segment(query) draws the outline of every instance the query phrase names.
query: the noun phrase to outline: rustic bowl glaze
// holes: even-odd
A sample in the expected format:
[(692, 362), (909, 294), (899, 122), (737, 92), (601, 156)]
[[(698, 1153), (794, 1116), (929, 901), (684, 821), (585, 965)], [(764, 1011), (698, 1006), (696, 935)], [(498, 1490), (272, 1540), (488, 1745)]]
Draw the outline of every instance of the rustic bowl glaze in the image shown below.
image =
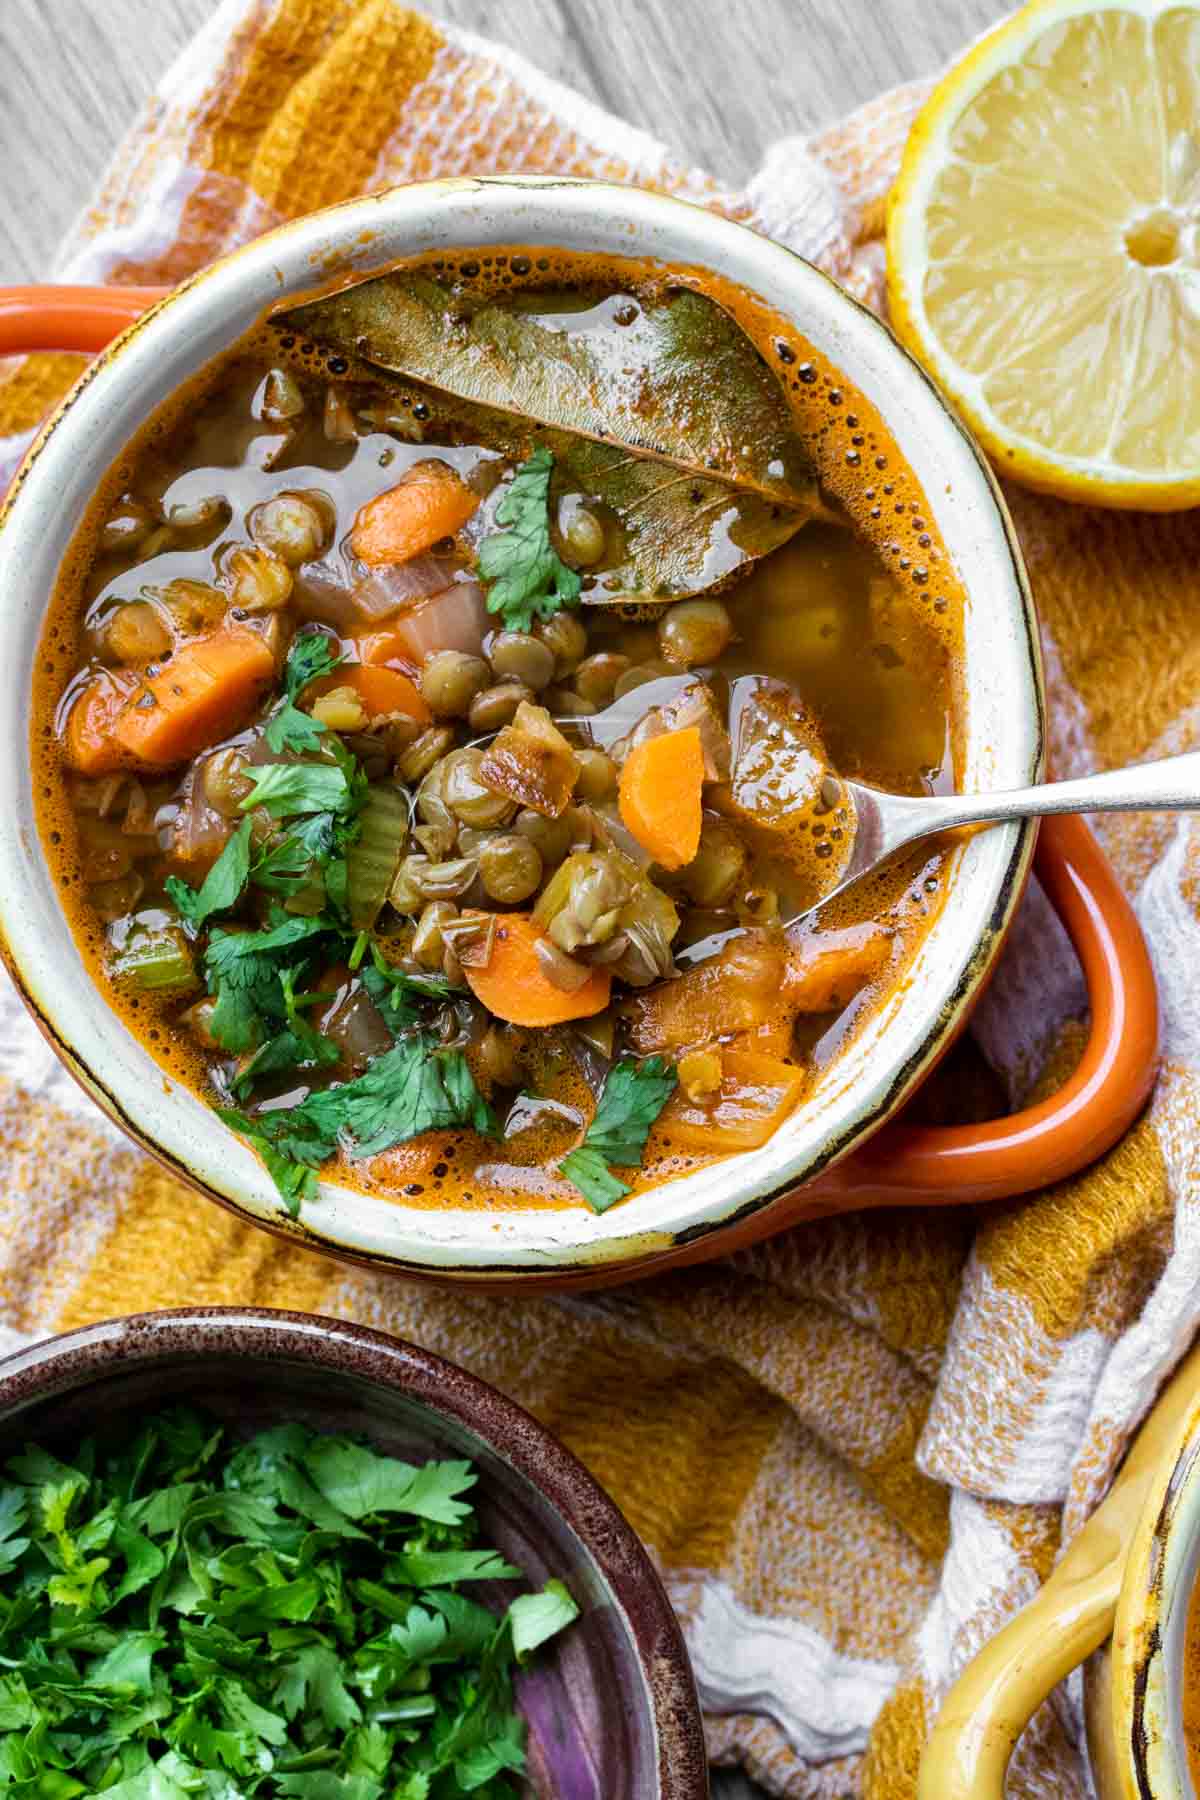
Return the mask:
[(205, 1308), (144, 1314), (88, 1327), (41, 1343), (0, 1362), (0, 1461), (29, 1439), (69, 1446), (102, 1419), (182, 1401), (205, 1407), (242, 1435), (291, 1419), (318, 1430), (362, 1433), (386, 1453), (417, 1461), (439, 1456), (466, 1457), (481, 1477), (472, 1495), (485, 1537), (540, 1585), (553, 1576), (565, 1582), (581, 1607), (581, 1618), (518, 1681), (518, 1698), (530, 1727), (530, 1770), (538, 1800), (703, 1800), (709, 1789), (699, 1708), (682, 1634), (654, 1568), (631, 1527), (579, 1462), (518, 1405), (456, 1366), (402, 1341), (353, 1325), (313, 1315), (252, 1309)]
[[(1137, 925), (1092, 838), (1077, 820), (1044, 827), (1039, 869), (1082, 953), (1093, 997), (1093, 1042), (1076, 1075), (1058, 1098), (998, 1124), (935, 1130), (892, 1127), (864, 1148), (864, 1140), (898, 1110), (961, 1028), (1005, 934), (1029, 867), (1037, 830), (1027, 822), (975, 834), (949, 860), (945, 900), (906, 974), (766, 1146), (664, 1183), (599, 1217), (584, 1209), (429, 1209), (327, 1182), (293, 1225), (260, 1161), (118, 1024), (76, 950), (37, 840), (29, 762), (15, 738), (27, 729), (31, 674), (47, 595), (96, 485), (146, 418), (210, 360), (281, 302), (352, 274), (365, 276), (430, 249), (540, 244), (719, 271), (793, 323), (876, 406), (917, 478), (966, 591), (963, 786), (974, 791), (1029, 785), (1043, 768), (1042, 690), (1036, 626), (1020, 559), (1001, 498), (983, 458), (936, 391), (878, 320), (812, 266), (759, 234), (676, 199), (596, 182), (521, 177), (414, 184), (289, 223), (200, 273), (158, 303), (94, 362), (26, 458), (0, 523), (0, 716), (13, 738), (13, 754), (0, 761), (0, 949), (53, 1046), (99, 1105), (186, 1180), (253, 1220), (354, 1260), (483, 1285), (591, 1286), (727, 1252), (803, 1217), (871, 1205), (991, 1199), (1065, 1176), (1109, 1146), (1141, 1107), (1153, 1075), (1157, 1025), (1152, 975)], [(96, 349), (114, 328), (114, 290), (92, 293), (0, 294), (0, 351), (49, 341)], [(124, 317), (135, 318), (151, 297), (132, 291)]]

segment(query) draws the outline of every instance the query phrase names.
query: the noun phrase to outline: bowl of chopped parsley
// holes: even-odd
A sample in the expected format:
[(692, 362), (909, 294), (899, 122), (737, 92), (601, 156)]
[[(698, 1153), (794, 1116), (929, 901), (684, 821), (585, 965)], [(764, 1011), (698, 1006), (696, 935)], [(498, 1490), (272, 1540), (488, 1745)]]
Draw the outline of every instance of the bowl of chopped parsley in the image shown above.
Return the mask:
[(644, 1547), (588, 1472), (528, 1414), (461, 1368), (398, 1340), (339, 1321), (294, 1313), (212, 1308), (147, 1314), (85, 1328), (24, 1350), (0, 1364), (0, 1771), (12, 1795), (49, 1800), (104, 1793), (111, 1800), (448, 1800), (702, 1800), (708, 1789), (698, 1704), (680, 1630)]

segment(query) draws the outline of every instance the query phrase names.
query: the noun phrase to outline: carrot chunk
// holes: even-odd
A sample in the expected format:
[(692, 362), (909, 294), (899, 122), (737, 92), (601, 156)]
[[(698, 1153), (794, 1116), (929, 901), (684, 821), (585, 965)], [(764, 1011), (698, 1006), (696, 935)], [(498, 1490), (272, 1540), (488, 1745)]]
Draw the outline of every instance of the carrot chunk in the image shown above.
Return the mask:
[(794, 1110), (805, 1088), (804, 1070), (762, 1053), (727, 1048), (722, 1051), (722, 1079), (719, 1089), (702, 1099), (690, 1100), (682, 1088), (675, 1092), (661, 1116), (661, 1124), (673, 1142), (701, 1150), (726, 1152), (755, 1149), (766, 1143), (783, 1120)]
[(403, 673), (382, 665), (352, 664), (343, 666), (312, 685), (311, 696), (318, 697), (339, 688), (352, 688), (370, 718), (402, 712), (422, 724), (430, 722), (432, 714), (415, 684)]
[(126, 765), (128, 759), (113, 735), (117, 717), (138, 688), (137, 676), (130, 672), (97, 671), (79, 694), (68, 714), (64, 736), (66, 755), (71, 766), (84, 775), (95, 776), (113, 773)]
[(399, 483), (364, 504), (357, 513), (350, 540), (353, 554), (369, 566), (403, 563), (431, 548), (436, 543), (459, 532), (479, 506), (479, 499), (447, 464), (433, 459), (414, 465)]
[(132, 695), (113, 720), (111, 737), (124, 762), (163, 769), (184, 761), (210, 744), (242, 727), (275, 680), (275, 661), (265, 639), (254, 631), (231, 627), (185, 642), (156, 674), (140, 678)]
[(619, 804), (622, 820), (637, 840), (662, 868), (672, 871), (683, 867), (696, 857), (701, 834), (704, 757), (700, 729), (695, 726), (651, 738), (632, 749), (621, 770)]
[(548, 1026), (602, 1012), (609, 1002), (612, 978), (608, 969), (596, 968), (575, 992), (565, 992), (550, 981), (537, 957), (536, 944), (544, 936), (529, 913), (498, 914), (489, 961), (482, 967), (465, 966), (464, 972), (475, 997), (496, 1017), (521, 1026)]

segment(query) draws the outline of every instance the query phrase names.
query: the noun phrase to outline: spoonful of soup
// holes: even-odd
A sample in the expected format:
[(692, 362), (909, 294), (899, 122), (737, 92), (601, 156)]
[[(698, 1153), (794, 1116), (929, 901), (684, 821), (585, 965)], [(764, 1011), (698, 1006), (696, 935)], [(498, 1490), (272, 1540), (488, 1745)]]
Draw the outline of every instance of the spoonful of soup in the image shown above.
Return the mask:
[[(664, 677), (635, 688), (591, 718), (564, 720), (603, 748), (629, 757), (641, 741), (714, 723), (706, 753), (728, 766), (709, 769), (724, 784), (713, 793), (724, 811), (752, 830), (776, 838), (776, 850), (797, 863), (810, 861), (812, 901), (783, 921), (784, 930), (801, 922), (916, 841), (961, 828), (1069, 813), (1188, 809), (1200, 805), (1200, 751), (1072, 780), (978, 795), (901, 795), (843, 778), (830, 766), (818, 727), (792, 689), (767, 677), (741, 677), (730, 684), (725, 747), (711, 688), (694, 676)], [(736, 926), (677, 950), (676, 962), (687, 965), (714, 955), (742, 931)]]

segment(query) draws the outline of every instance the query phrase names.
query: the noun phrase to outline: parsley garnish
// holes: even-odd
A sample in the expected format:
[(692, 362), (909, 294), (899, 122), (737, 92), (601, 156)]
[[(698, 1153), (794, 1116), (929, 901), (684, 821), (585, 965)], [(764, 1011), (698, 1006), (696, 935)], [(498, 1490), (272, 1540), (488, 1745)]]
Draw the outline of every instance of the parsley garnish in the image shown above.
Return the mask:
[(327, 637), (318, 630), (310, 629), (298, 634), (292, 643), (285, 667), (285, 699), (267, 723), (264, 734), (268, 747), (277, 755), (287, 751), (308, 752), (317, 749), (327, 727), (294, 704), (300, 693), (313, 681), (335, 670), (344, 660)]
[(0, 1485), (0, 1613), (6, 1621), (0, 1692), (0, 1764), (21, 1794), (142, 1796), (324, 1800), (513, 1800), (524, 1768), (524, 1726), (513, 1705), (513, 1667), (579, 1613), (560, 1582), (518, 1597), (499, 1618), (459, 1585), (521, 1574), (483, 1542), (469, 1498), (477, 1476), (458, 1459), (410, 1465), (348, 1438), (320, 1436), (289, 1422), (234, 1446), (216, 1421), (179, 1407), (80, 1443), (67, 1463), (33, 1445), (12, 1460)]
[(627, 1184), (612, 1174), (602, 1153), (584, 1144), (567, 1154), (560, 1162), (560, 1171), (576, 1186), (593, 1212), (602, 1213), (632, 1190)]
[(251, 821), (247, 818), (231, 836), (199, 889), (195, 890), (177, 876), (168, 877), (164, 884), (165, 890), (180, 914), (193, 928), (200, 928), (213, 913), (227, 910), (237, 903), (249, 878), (251, 859), (250, 841)]
[(610, 1069), (593, 1119), (580, 1146), (564, 1156), (559, 1170), (571, 1180), (595, 1212), (602, 1213), (632, 1190), (610, 1171), (609, 1164), (624, 1167), (640, 1166), (648, 1135), (677, 1082), (676, 1072), (658, 1056), (640, 1062), (625, 1058)]
[(369, 996), (393, 1032), (398, 1033), (417, 1022), (418, 1016), (417, 1003), (433, 999), (445, 1000), (451, 993), (450, 983), (444, 975), (426, 974), (410, 974), (387, 963), (377, 945), (372, 941), (369, 946), (373, 964), (361, 970), (361, 980)]
[[(303, 885), (309, 874), (314, 860), (319, 860), (321, 852), (310, 846), (305, 829), (316, 824), (316, 818), (303, 821), (303, 825), (268, 845), (253, 862), (250, 875), (251, 882), (269, 892), (290, 895)], [(332, 815), (317, 815), (330, 829), (329, 845), (332, 845)]]
[(495, 1115), (478, 1090), (462, 1051), (442, 1049), (435, 1035), (427, 1032), (409, 1035), (371, 1062), (363, 1074), (346, 1083), (316, 1089), (295, 1106), (262, 1112), (250, 1119), (227, 1110), (219, 1115), (261, 1148), (265, 1144), (285, 1160), (281, 1170), (269, 1164), (271, 1174), (294, 1214), (301, 1199), (313, 1197), (316, 1185), (293, 1172), (288, 1165), (299, 1162), (308, 1170), (319, 1166), (341, 1146), (355, 1160), (375, 1156), (426, 1131), (466, 1127), (489, 1137), (499, 1133)]
[(285, 764), (268, 764), (245, 770), (254, 785), (253, 791), (240, 802), (240, 809), (245, 812), (262, 807), (273, 817), (280, 819), (302, 814), (342, 813), (349, 810), (353, 798), (352, 778), (341, 764), (296, 762)]
[(314, 627), (297, 633), (290, 647), (284, 673), (286, 698), (293, 702), (311, 682), (334, 671), (344, 660), (329, 637)]
[(497, 507), (496, 521), (509, 529), (484, 539), (478, 548), (478, 570), (489, 586), (486, 605), (491, 612), (501, 614), (506, 628), (529, 632), (535, 617), (548, 618), (565, 605), (577, 605), (581, 589), (581, 577), (564, 563), (552, 546), (549, 525), (549, 489), (554, 460), (552, 452), (542, 445), (520, 466)]
[(284, 703), (268, 720), (264, 730), (264, 737), (268, 746), (275, 754), (311, 752), (319, 747), (326, 729), (325, 725), (310, 714), (296, 707), (290, 701)]
[(373, 1061), (365, 1072), (351, 1082), (315, 1091), (296, 1107), (270, 1118), (280, 1117), (293, 1127), (299, 1123), (333, 1147), (343, 1140), (354, 1158), (374, 1156), (426, 1131), (468, 1125), (488, 1136), (497, 1134), (495, 1117), (479, 1093), (461, 1051), (439, 1051), (436, 1038), (424, 1033), (401, 1041)]
[(284, 1029), (263, 1043), (233, 1081), (233, 1092), (242, 1099), (263, 1076), (307, 1068), (331, 1067), (339, 1061), (340, 1053), (338, 1046), (310, 1025), (300, 1014), (300, 1007), (331, 999), (329, 994), (296, 994), (294, 985), (295, 979), (292, 969), (283, 969), (279, 975), (286, 1022)]
[(303, 969), (319, 938), (339, 931), (327, 917), (290, 916), (275, 908), (269, 930), (215, 930), (210, 936), (204, 958), (209, 991), (218, 1001), (210, 1021), (212, 1036), (225, 1048), (238, 1054), (258, 1047), (273, 1021), (286, 1022), (287, 1012), (280, 978), (283, 971)]

